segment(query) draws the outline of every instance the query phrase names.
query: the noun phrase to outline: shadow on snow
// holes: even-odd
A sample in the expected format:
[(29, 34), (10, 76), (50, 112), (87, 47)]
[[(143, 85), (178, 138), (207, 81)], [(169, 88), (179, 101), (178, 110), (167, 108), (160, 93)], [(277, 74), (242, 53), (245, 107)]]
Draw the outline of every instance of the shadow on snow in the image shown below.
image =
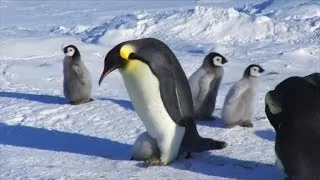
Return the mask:
[(114, 160), (129, 160), (129, 156), (131, 149), (131, 145), (118, 142), (107, 139), (84, 135), (75, 133), (65, 132), (54, 130), (50, 130), (42, 128), (33, 127), (17, 125), (8, 125), (0, 122), (0, 144), (16, 146), (22, 147), (33, 148), (43, 150), (47, 150), (61, 152), (59, 151), (85, 155), (102, 157)]
[(273, 130), (269, 129), (267, 130), (260, 130), (255, 132), (256, 135), (261, 138), (266, 139), (270, 141), (274, 141), (276, 136), (276, 134)]
[(131, 102), (131, 101), (119, 99), (107, 98), (97, 98), (100, 100), (105, 100), (110, 101), (114, 103), (119, 105), (124, 108), (127, 109), (134, 111), (134, 108), (132, 103)]
[(239, 179), (250, 180), (268, 180), (272, 179), (277, 180), (282, 180), (284, 176), (283, 172), (277, 168), (273, 165), (260, 162), (251, 161), (247, 160), (241, 160), (223, 156), (219, 156), (211, 154), (208, 152), (204, 152), (201, 156), (197, 155), (193, 159), (189, 160), (185, 160), (171, 164), (174, 168), (189, 171), (206, 175), (211, 176), (215, 176), (225, 178)]
[(66, 104), (68, 103), (67, 99), (62, 97), (49, 95), (44, 95), (30, 94), (26, 93), (12, 92), (0, 92), (0, 97), (4, 97), (11, 98), (21, 99), (38, 102), (48, 104)]

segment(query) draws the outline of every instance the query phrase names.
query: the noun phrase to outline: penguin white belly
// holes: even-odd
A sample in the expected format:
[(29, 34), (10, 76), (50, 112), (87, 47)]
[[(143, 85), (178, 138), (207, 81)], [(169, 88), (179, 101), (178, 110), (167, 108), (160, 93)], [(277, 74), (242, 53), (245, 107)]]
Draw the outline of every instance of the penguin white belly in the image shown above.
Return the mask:
[(161, 152), (161, 159), (162, 163), (167, 164), (174, 160), (178, 155), (179, 149), (184, 135), (185, 129), (184, 127), (180, 126), (174, 122), (168, 113), (162, 101), (160, 93), (160, 87), (157, 77), (153, 74), (148, 65), (140, 61), (136, 60), (130, 60), (126, 66), (126, 68), (120, 71), (122, 75), (129, 95), (136, 111), (146, 128), (151, 137), (155, 138)]

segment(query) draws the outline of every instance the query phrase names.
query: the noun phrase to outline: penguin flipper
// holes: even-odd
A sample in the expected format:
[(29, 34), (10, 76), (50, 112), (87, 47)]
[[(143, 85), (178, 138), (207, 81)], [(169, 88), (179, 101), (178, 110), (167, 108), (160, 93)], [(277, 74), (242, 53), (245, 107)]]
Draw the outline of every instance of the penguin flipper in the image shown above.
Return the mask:
[(240, 81), (238, 82), (231, 88), (229, 93), (227, 94), (229, 95), (228, 99), (228, 103), (233, 103), (238, 101), (238, 100), (241, 96), (249, 87), (248, 83), (242, 82)]
[(159, 81), (159, 83), (161, 98), (166, 109), (172, 120), (177, 124), (181, 126), (186, 127), (189, 123), (193, 121), (193, 112), (193, 105), (192, 96), (188, 80), (179, 61), (175, 55), (169, 47), (164, 43), (156, 39), (152, 38), (147, 38), (144, 42), (143, 49), (134, 53), (132, 59), (138, 59), (148, 64), (152, 72), (157, 78)]
[(84, 73), (82, 69), (77, 65), (75, 65), (75, 64), (71, 66), (71, 68), (76, 75), (76, 76), (82, 84), (85, 84), (85, 80), (83, 75)]
[[(181, 126), (186, 127), (188, 123), (188, 118), (185, 118), (185, 116), (183, 112), (181, 104), (185, 100), (181, 99), (184, 97), (180, 97), (178, 91), (174, 76), (171, 72), (167, 72), (167, 76), (171, 76), (166, 80), (166, 79), (160, 79), (160, 86), (161, 98), (164, 103), (165, 106), (168, 113), (174, 122)], [(193, 108), (191, 108), (190, 111), (193, 111)]]
[[(180, 64), (172, 62), (167, 62), (164, 56), (158, 55), (159, 56), (153, 57), (159, 61), (153, 61), (149, 64), (151, 67), (152, 71), (159, 81), (161, 98), (168, 113), (174, 122), (179, 125), (185, 127), (194, 119), (189, 117), (193, 117), (193, 109), (192, 96), (188, 81)], [(156, 51), (153, 56), (157, 56)], [(162, 66), (157, 68), (154, 66)]]
[[(198, 100), (196, 101), (202, 102), (207, 98), (209, 94), (208, 94), (210, 90), (210, 84), (214, 82), (208, 82), (207, 83), (208, 79), (209, 78), (203, 77), (207, 75), (203, 75), (200, 79), (198, 86), (199, 90), (199, 91), (198, 95), (196, 99)], [(214, 75), (210, 78), (210, 79), (214, 79), (214, 76)]]

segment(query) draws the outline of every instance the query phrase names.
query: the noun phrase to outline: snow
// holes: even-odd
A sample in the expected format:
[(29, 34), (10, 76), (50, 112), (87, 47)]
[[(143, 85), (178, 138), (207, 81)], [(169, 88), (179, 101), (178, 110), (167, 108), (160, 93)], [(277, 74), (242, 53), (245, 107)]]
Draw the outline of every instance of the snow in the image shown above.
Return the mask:
[[(264, 113), (264, 94), (282, 80), (292, 75), (306, 75), (320, 70), (320, 3), (316, 0), (275, 1), (271, 0), (245, 0), (155, 1), (54, 1), (20, 1), (0, 0), (0, 179), (151, 179), (218, 179), (283, 179), (283, 173), (275, 167), (274, 140), (275, 134)], [(99, 88), (98, 79), (102, 71), (104, 57), (110, 48), (122, 41), (142, 37), (155, 37), (167, 43), (177, 56), (188, 77), (198, 68), (206, 54), (212, 51), (216, 51), (224, 55), (229, 61), (224, 67), (225, 73), (217, 99), (217, 109), (214, 114), (219, 120), (212, 122), (198, 122), (198, 129), (202, 136), (226, 141), (229, 146), (223, 150), (195, 154), (194, 158), (186, 160), (182, 158), (165, 167), (143, 167), (142, 162), (129, 161), (133, 144), (138, 135), (144, 132), (145, 128), (133, 109), (119, 72), (110, 73)], [(224, 129), (219, 118), (225, 96), (231, 85), (241, 77), (245, 67), (253, 63), (258, 63), (267, 71), (261, 78), (261, 83), (255, 103), (254, 128), (250, 129), (238, 127), (231, 129)], [(62, 91), (62, 45), (74, 44), (79, 48), (83, 58), (93, 77), (93, 96), (95, 101), (77, 106), (68, 105)]]

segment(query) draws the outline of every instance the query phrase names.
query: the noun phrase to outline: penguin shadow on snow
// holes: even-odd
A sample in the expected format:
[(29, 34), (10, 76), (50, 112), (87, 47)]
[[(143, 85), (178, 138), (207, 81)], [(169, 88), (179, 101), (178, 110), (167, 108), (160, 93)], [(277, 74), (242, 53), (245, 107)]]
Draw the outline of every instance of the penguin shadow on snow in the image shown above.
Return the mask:
[(122, 107), (126, 109), (134, 111), (134, 108), (132, 103), (131, 102), (131, 101), (119, 99), (107, 98), (98, 98), (98, 100), (103, 100), (110, 101), (121, 106)]
[(62, 105), (64, 104), (68, 104), (68, 102), (66, 98), (58, 96), (46, 95), (31, 94), (27, 93), (11, 92), (6, 92), (2, 91), (1, 93), (0, 91), (0, 97), (4, 97), (11, 98), (21, 99), (38, 102), (48, 104), (58, 104)]
[(270, 141), (274, 141), (276, 137), (276, 134), (273, 130), (269, 129), (267, 130), (261, 130), (255, 131), (255, 134), (259, 137)]
[(171, 166), (177, 169), (189, 171), (202, 174), (209, 176), (214, 176), (218, 177), (234, 179), (255, 180), (259, 179), (260, 180), (268, 180), (272, 179), (277, 180), (282, 180), (284, 177), (284, 173), (273, 165), (264, 163), (247, 160), (241, 160), (223, 156), (214, 155), (209, 152), (205, 152), (200, 155), (194, 155), (195, 157), (189, 160), (183, 160), (175, 162)]
[(130, 157), (131, 145), (118, 142), (107, 139), (84, 135), (76, 133), (65, 132), (54, 130), (50, 130), (43, 128), (32, 127), (19, 125), (8, 125), (0, 122), (0, 144), (7, 145), (30, 148), (60, 152), (64, 152), (73, 153), (91, 156), (95, 156), (109, 159), (114, 160), (128, 160)]

